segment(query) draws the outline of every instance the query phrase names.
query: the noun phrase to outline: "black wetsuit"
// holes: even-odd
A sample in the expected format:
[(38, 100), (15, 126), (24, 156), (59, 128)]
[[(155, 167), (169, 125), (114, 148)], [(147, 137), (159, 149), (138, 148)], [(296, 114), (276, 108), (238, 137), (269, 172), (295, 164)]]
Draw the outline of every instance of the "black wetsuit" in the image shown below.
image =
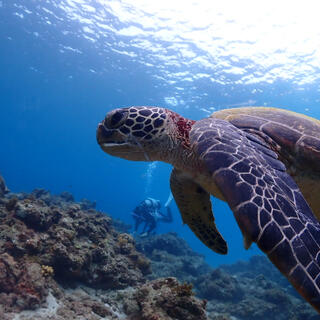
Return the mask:
[(140, 224), (143, 223), (145, 224), (141, 233), (145, 233), (149, 234), (154, 231), (157, 225), (157, 221), (168, 222), (166, 223), (172, 222), (172, 214), (169, 206), (166, 207), (167, 211), (167, 215), (165, 215), (159, 211), (160, 207), (160, 201), (152, 198), (147, 198), (138, 205), (133, 211), (133, 217), (135, 221), (134, 231), (136, 232), (138, 229)]

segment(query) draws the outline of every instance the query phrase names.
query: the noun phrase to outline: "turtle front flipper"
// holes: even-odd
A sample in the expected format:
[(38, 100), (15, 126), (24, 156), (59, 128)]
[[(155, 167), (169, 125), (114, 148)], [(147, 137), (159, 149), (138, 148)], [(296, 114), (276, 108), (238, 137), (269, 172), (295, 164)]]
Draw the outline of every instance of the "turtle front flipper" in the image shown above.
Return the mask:
[(187, 224), (200, 240), (207, 246), (214, 251), (221, 254), (227, 254), (227, 244), (217, 229), (215, 224), (211, 206), (210, 195), (201, 187), (184, 174), (177, 169), (173, 169), (170, 179), (170, 185), (174, 198), (182, 216), (183, 222)]
[(316, 310), (320, 313), (320, 225), (293, 179), (286, 173), (284, 165), (277, 159), (277, 155), (253, 139), (248, 138), (248, 134), (242, 131), (226, 121), (218, 119), (204, 119), (194, 124), (190, 134), (190, 143), (204, 169), (218, 187), (232, 210), (241, 230), (248, 242), (256, 242), (259, 247), (288, 279), (296, 289)]

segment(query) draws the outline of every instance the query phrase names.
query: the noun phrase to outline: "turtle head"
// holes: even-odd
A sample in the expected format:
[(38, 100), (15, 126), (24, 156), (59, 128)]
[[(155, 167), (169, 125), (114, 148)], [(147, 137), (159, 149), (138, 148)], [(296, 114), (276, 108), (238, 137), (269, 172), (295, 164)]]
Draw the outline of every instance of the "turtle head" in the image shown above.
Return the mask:
[(126, 108), (116, 109), (109, 112), (101, 123), (99, 123), (97, 130), (97, 141), (101, 148), (108, 154), (130, 160), (145, 161), (164, 160), (162, 161), (171, 162), (167, 158), (173, 148), (175, 148), (175, 144), (179, 143), (176, 138), (179, 132), (177, 129), (177, 120), (184, 119), (177, 114), (165, 108), (153, 107), (130, 107)]

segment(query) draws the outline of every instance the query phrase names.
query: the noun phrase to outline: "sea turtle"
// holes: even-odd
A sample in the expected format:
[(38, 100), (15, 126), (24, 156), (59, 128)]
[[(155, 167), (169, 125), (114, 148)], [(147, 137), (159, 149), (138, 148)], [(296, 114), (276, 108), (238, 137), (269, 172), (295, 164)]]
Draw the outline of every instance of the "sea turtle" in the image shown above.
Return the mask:
[(223, 254), (227, 253), (227, 244), (216, 228), (210, 202), (210, 194), (228, 203), (243, 234), (245, 248), (249, 248), (252, 242), (256, 242), (259, 247), (289, 280), (297, 291), (320, 313), (320, 225), (317, 219), (320, 215), (320, 121), (294, 112), (275, 108), (251, 107), (222, 110), (214, 113), (208, 118), (196, 121), (187, 119), (168, 109), (156, 107), (131, 107), (116, 109), (108, 113), (97, 129), (97, 140), (102, 149), (108, 154), (126, 159), (140, 161), (164, 161), (173, 165), (170, 183), (173, 195), (184, 221), (202, 242), (214, 251)]

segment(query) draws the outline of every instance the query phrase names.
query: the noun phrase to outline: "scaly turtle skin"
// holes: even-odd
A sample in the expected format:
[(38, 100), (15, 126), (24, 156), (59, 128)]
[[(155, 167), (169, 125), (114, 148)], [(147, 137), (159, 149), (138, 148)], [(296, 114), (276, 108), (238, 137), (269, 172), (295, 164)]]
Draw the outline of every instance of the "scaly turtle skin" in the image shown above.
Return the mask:
[(302, 115), (279, 109), (254, 107), (223, 110), (215, 113), (209, 118), (195, 121), (184, 118), (168, 109), (153, 107), (131, 107), (111, 111), (97, 127), (97, 140), (103, 150), (109, 154), (126, 159), (140, 161), (163, 161), (174, 165), (170, 180), (171, 189), (183, 219), (202, 242), (214, 251), (223, 254), (227, 253), (227, 244), (218, 231), (214, 222), (210, 199), (211, 194), (227, 202), (232, 210), (244, 237), (245, 248), (249, 248), (252, 242), (256, 242), (259, 247), (289, 280), (297, 290), (319, 313), (320, 311), (320, 225), (313, 213), (320, 215), (320, 164), (320, 121)]

